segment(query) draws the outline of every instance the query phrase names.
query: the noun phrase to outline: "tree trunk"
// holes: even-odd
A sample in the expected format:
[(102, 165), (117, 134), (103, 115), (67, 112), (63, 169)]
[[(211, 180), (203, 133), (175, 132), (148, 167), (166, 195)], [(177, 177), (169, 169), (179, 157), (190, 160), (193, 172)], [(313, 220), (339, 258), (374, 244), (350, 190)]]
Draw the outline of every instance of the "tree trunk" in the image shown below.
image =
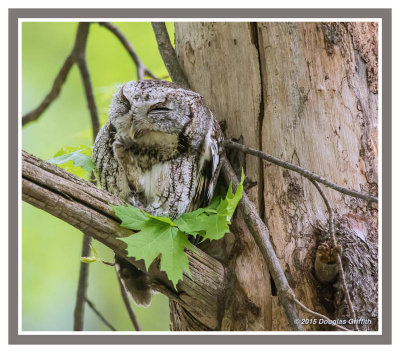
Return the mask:
[[(241, 140), (245, 144), (311, 170), (342, 186), (376, 195), (378, 191), (378, 109), (377, 23), (183, 23), (179, 22), (175, 24), (176, 52), (193, 90), (200, 93), (219, 121), (226, 121), (226, 137)], [(316, 279), (314, 264), (318, 245), (327, 239), (327, 209), (317, 189), (306, 179), (293, 172), (262, 162), (251, 156), (242, 157), (236, 153), (234, 162), (239, 170), (243, 165), (247, 178), (247, 191), (270, 230), (270, 236), (287, 278), (298, 299), (311, 309), (334, 319), (349, 319), (350, 317), (339, 283), (323, 284)], [(288, 330), (289, 327), (266, 266), (251, 235), (238, 214), (231, 228), (232, 233), (219, 243), (205, 245), (203, 249), (223, 263), (230, 283), (224, 298), (219, 300), (217, 316), (220, 330)], [(371, 319), (370, 323), (359, 325), (362, 330), (378, 330), (378, 282), (377, 245), (378, 239), (377, 206), (339, 193), (327, 188), (326, 194), (335, 212), (336, 235), (342, 246), (342, 260), (357, 319)], [(171, 325), (173, 330), (200, 330), (207, 329), (195, 321), (188, 311), (175, 302), (171, 302)], [(332, 326), (320, 324), (304, 326), (309, 330), (326, 330)], [(347, 325), (351, 330), (355, 325)]]

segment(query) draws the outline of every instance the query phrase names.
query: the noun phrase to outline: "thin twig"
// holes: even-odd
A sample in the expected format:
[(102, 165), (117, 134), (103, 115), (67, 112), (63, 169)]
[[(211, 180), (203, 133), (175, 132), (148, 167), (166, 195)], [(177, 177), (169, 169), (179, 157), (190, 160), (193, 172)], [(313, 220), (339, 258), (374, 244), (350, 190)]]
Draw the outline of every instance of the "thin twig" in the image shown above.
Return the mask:
[(115, 265), (115, 263), (110, 262), (103, 260), (101, 260), (102, 263), (109, 266), (114, 267)]
[(146, 75), (154, 79), (158, 79), (143, 63), (135, 51), (132, 45), (120, 30), (116, 26), (109, 22), (99, 22), (99, 26), (100, 25), (106, 28), (115, 35), (127, 51), (136, 65), (137, 75), (137, 80), (143, 80)]
[(61, 68), (54, 81), (51, 89), (39, 106), (30, 112), (24, 115), (22, 119), (22, 124), (23, 126), (28, 123), (34, 121), (40, 117), (40, 116), (59, 95), (62, 87), (66, 80), (71, 68), (75, 62), (75, 57), (73, 51), (66, 59)]
[[(242, 198), (238, 205), (243, 215), (243, 217), (267, 265), (278, 291), (279, 298), (285, 310), (289, 325), (291, 326), (293, 330), (304, 330), (299, 320), (297, 309), (292, 299), (294, 295), (293, 291), (290, 286), (282, 269), (269, 238), (269, 231), (267, 227), (260, 217), (255, 206), (244, 192)], [(235, 189), (238, 185), (239, 181), (232, 167), (226, 157), (222, 159), (222, 171), (226, 180), (231, 181)]]
[(357, 323), (356, 315), (354, 309), (350, 296), (346, 281), (342, 263), (341, 258), (341, 251), (339, 251), (338, 245), (335, 233), (334, 224), (334, 218), (333, 211), (327, 198), (324, 192), (318, 183), (314, 179), (309, 179), (311, 183), (315, 186), (322, 197), (328, 211), (329, 217), (329, 230), (332, 246), (335, 251), (336, 261), (338, 266), (339, 276), (343, 287), (343, 291), (345, 295), (346, 301), (349, 308), (350, 314), (354, 321), (355, 330), (359, 330)]
[(117, 279), (119, 283), (121, 295), (126, 308), (131, 321), (136, 331), (141, 331), (141, 328), (138, 321), (136, 316), (133, 310), (128, 297), (127, 292), (118, 273), (116, 271), (117, 277)]
[(98, 133), (100, 128), (100, 124), (96, 105), (95, 101), (89, 73), (87, 66), (86, 55), (86, 46), (90, 23), (86, 22), (80, 22), (78, 28), (76, 39), (75, 50), (77, 58), (77, 62), (80, 72), (86, 96), (89, 112), (90, 112), (92, 128), (93, 140), (94, 141)]
[[(100, 124), (97, 109), (94, 97), (85, 55), (90, 23), (86, 22), (79, 23), (73, 51), (79, 68), (85, 92), (91, 119), (93, 142), (99, 132)], [(84, 320), (84, 299), (85, 301), (87, 287), (89, 270), (89, 264), (81, 262), (75, 310), (74, 311), (74, 330), (79, 331), (83, 330)], [(84, 234), (84, 238), (82, 246), (82, 253), (82, 257), (86, 257), (90, 255), (90, 247), (91, 239), (88, 235)], [(92, 182), (95, 183), (94, 179)]]
[[(87, 283), (88, 273), (89, 269), (88, 264), (81, 262), (80, 264), (80, 268), (78, 284), (75, 307), (74, 312), (74, 331), (82, 331), (84, 326), (84, 308), (85, 298), (87, 287)], [(81, 254), (82, 257), (86, 257), (90, 256), (90, 245), (92, 240), (90, 236), (84, 234), (83, 237), (82, 247)]]
[[(78, 66), (85, 92), (87, 103), (91, 118), (92, 133), (94, 142), (100, 128), (100, 124), (92, 86), (86, 59), (86, 47), (89, 30), (90, 22), (80, 22), (78, 26), (75, 39), (74, 47), (64, 63), (54, 82), (51, 90), (42, 103), (35, 109), (23, 117), (23, 125), (29, 122), (37, 119), (58, 96), (63, 85), (72, 66), (76, 63)], [(76, 301), (74, 312), (74, 330), (79, 331), (83, 330), (84, 322), (84, 305), (88, 280), (89, 267), (87, 263), (81, 262)], [(116, 35), (128, 51), (138, 68), (138, 74), (139, 80), (142, 75), (146, 74), (152, 78), (156, 78), (142, 63), (130, 44), (116, 27), (111, 24), (102, 24)], [(90, 248), (91, 238), (84, 233), (82, 246), (81, 257), (87, 257), (90, 255)], [(140, 329), (135, 316), (131, 308), (126, 306), (131, 319), (134, 317), (135, 321), (134, 325), (136, 329)], [(113, 266), (113, 264), (103, 261), (103, 263)]]
[(351, 196), (371, 202), (378, 202), (378, 198), (374, 196), (366, 194), (342, 187), (320, 176), (315, 173), (293, 164), (289, 163), (278, 158), (261, 151), (252, 148), (236, 142), (229, 140), (225, 140), (224, 144), (226, 148), (231, 148), (239, 150), (245, 153), (253, 155), (285, 168), (296, 172), (304, 176), (309, 179), (317, 181), (322, 184), (335, 190), (347, 195)]
[(89, 306), (100, 319), (105, 325), (113, 331), (117, 331), (112, 324), (108, 322), (102, 314), (98, 311), (93, 303), (86, 297), (85, 296), (85, 300)]
[(176, 83), (186, 88), (190, 88), (188, 81), (179, 63), (177, 58), (176, 53), (171, 43), (166, 27), (165, 22), (152, 22), (153, 31), (154, 31), (158, 46), (158, 48), (171, 79)]
[(329, 321), (331, 325), (340, 329), (344, 331), (353, 331), (343, 326), (333, 323), (332, 320), (325, 316), (308, 308), (296, 298), (293, 298), (294, 302), (301, 307), (302, 310), (315, 316)]
[[(23, 116), (22, 121), (23, 126), (30, 122), (37, 120), (42, 114), (58, 96), (64, 83), (65, 83), (68, 75), (73, 65), (77, 62), (82, 78), (85, 77), (86, 82), (91, 82), (86, 78), (89, 77), (87, 68), (86, 59), (80, 61), (80, 56), (84, 55), (88, 31), (89, 23), (79, 23), (78, 29), (73, 48), (71, 52), (66, 59), (61, 68), (54, 81), (51, 89), (39, 106)], [(143, 79), (145, 75), (157, 80), (157, 78), (150, 70), (146, 68), (134, 50), (132, 46), (119, 29), (110, 23), (101, 22), (100, 24), (111, 31), (121, 42), (137, 66), (138, 80)], [(99, 129), (96, 125), (96, 120), (94, 116), (94, 99), (87, 94), (89, 89), (84, 82), (86, 94), (90, 112), (91, 110), (92, 123), (95, 127), (94, 131), (96, 136)]]

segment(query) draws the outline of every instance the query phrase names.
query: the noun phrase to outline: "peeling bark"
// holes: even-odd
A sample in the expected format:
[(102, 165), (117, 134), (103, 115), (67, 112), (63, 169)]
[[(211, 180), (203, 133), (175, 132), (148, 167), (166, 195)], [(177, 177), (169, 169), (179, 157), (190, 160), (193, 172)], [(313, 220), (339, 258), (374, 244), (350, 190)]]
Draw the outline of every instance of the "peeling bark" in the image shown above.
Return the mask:
[[(192, 23), (175, 23), (176, 51), (191, 88), (202, 95), (210, 108), (218, 119), (227, 121), (226, 136), (240, 139), (246, 144), (258, 149), (262, 146), (259, 132), (262, 121), (262, 112), (263, 102), (258, 50), (253, 25), (248, 23)], [(270, 330), (272, 326), (271, 317), (271, 286), (269, 272), (254, 240), (241, 217), (235, 217), (231, 227), (233, 235), (231, 239), (232, 244), (226, 248), (224, 243), (214, 243), (204, 250), (210, 253), (226, 253), (225, 262), (226, 270), (229, 274), (229, 285), (223, 304), (221, 330)], [(261, 171), (260, 163), (256, 163), (248, 156), (241, 162), (235, 152), (236, 160), (232, 160), (239, 172), (242, 166), (249, 181), (258, 181), (247, 191), (251, 200), (257, 205), (262, 207), (263, 201), (262, 183), (258, 183)], [(181, 322), (188, 319), (182, 317), (180, 311), (176, 310), (171, 315), (173, 329), (180, 329), (181, 326), (175, 326), (173, 322)]]
[[(94, 185), (23, 151), (22, 162), (22, 196), (24, 201), (57, 217), (99, 241), (142, 271), (146, 272), (143, 261), (137, 261), (133, 258), (126, 256), (126, 244), (117, 238), (131, 235), (133, 231), (120, 227), (120, 223), (109, 204), (121, 205), (125, 203), (108, 192), (99, 189)], [(214, 330), (218, 329), (219, 324), (218, 311), (218, 298), (224, 296), (226, 282), (224, 268), (221, 263), (198, 248), (196, 253), (187, 250), (191, 278), (184, 274), (184, 279), (177, 284), (178, 293), (173, 289), (173, 285), (167, 278), (165, 273), (159, 270), (159, 261), (155, 261), (150, 267), (148, 272), (152, 279), (152, 288), (166, 295), (190, 315), (203, 329)]]
[[(374, 195), (378, 192), (378, 69), (377, 23), (176, 23), (176, 51), (192, 89), (200, 93), (219, 121), (226, 121), (228, 138), (242, 139), (243, 143), (314, 171), (340, 185)], [(314, 276), (315, 251), (323, 239), (320, 225), (328, 222), (324, 203), (314, 186), (308, 180), (293, 172), (262, 162), (251, 156), (245, 156), (243, 164), (246, 174), (255, 186), (249, 191), (250, 197), (259, 207), (259, 211), (268, 226), (275, 249), (286, 276), (298, 299), (311, 309), (332, 318), (349, 319), (347, 308), (338, 285), (323, 287)], [(378, 209), (363, 201), (326, 189), (326, 193), (337, 215), (337, 236), (343, 247), (342, 258), (357, 317), (373, 320), (370, 325), (360, 325), (361, 329), (377, 330), (377, 273)], [(267, 330), (288, 330), (289, 326), (261, 258), (253, 246), (249, 246), (241, 253), (242, 244), (251, 244), (251, 237), (238, 216), (232, 228), (234, 243), (230, 245), (227, 266), (235, 305), (226, 298), (223, 322), (226, 329)], [(174, 323), (188, 320), (176, 310), (170, 315)], [(307, 330), (330, 330), (328, 325), (306, 325)], [(251, 299), (261, 311), (259, 317), (243, 298)], [(263, 278), (260, 283), (253, 272), (256, 267)], [(240, 314), (242, 326), (234, 315), (235, 311)], [(236, 275), (240, 278), (241, 286), (236, 286)], [(234, 260), (239, 255), (240, 261)]]

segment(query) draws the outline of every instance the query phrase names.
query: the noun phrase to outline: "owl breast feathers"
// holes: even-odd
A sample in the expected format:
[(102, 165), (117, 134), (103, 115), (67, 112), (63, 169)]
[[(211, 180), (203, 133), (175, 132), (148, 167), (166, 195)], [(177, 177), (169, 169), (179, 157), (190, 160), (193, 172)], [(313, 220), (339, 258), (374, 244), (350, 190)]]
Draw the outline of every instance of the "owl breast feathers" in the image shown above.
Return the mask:
[[(220, 169), (222, 149), (222, 134), (219, 126), (211, 112), (205, 105), (200, 95), (170, 82), (146, 80), (137, 82), (131, 81), (118, 88), (114, 95), (110, 108), (108, 121), (99, 133), (95, 141), (93, 153), (98, 178), (103, 188), (131, 204), (154, 215), (175, 218), (182, 214), (207, 205), (211, 199)], [(152, 285), (150, 277), (137, 269), (122, 257), (114, 256), (117, 272), (125, 288), (137, 305), (146, 306), (151, 302)]]
[(99, 133), (94, 144), (93, 156), (101, 186), (134, 206), (139, 207), (154, 215), (163, 215), (175, 218), (184, 213), (208, 204), (212, 196), (220, 168), (220, 158), (222, 150), (222, 134), (217, 122), (199, 94), (169, 82), (149, 80), (135, 82), (131, 81), (118, 88), (114, 95), (109, 112), (109, 120)]

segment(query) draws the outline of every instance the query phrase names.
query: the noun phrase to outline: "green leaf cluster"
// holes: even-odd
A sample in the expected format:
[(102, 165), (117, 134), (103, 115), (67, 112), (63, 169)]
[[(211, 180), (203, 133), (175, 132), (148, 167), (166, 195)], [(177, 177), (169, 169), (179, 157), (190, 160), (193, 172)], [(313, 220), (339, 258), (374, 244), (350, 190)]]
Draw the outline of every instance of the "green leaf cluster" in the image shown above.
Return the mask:
[(187, 236), (201, 236), (203, 240), (216, 240), (222, 238), (229, 230), (229, 225), (234, 212), (242, 196), (243, 188), (244, 174), (242, 173), (241, 181), (234, 193), (230, 184), (224, 199), (220, 192), (216, 193), (213, 199), (208, 207), (198, 209), (192, 212), (186, 213), (174, 220), (165, 217), (153, 216), (131, 205), (123, 206), (111, 205), (117, 217), (122, 221), (121, 226), (138, 232), (128, 237), (120, 238), (127, 246), (128, 256), (144, 260), (146, 269), (160, 256), (160, 269), (165, 272), (175, 287), (185, 271), (190, 277), (189, 264), (185, 248), (195, 251)]
[(89, 177), (91, 173), (94, 169), (94, 164), (92, 160), (92, 148), (84, 145), (80, 145), (77, 147), (62, 147), (54, 156), (54, 158), (48, 160), (49, 163), (55, 164), (64, 169), (78, 176), (78, 177), (85, 178)]

